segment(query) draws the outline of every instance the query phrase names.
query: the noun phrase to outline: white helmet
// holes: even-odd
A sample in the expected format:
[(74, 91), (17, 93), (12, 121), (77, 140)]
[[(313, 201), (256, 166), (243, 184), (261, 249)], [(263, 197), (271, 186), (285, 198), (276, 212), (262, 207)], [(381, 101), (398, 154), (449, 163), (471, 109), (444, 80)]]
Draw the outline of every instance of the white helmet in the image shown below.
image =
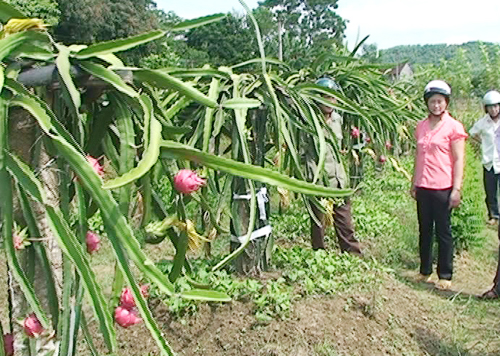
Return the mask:
[(486, 93), (483, 98), (483, 102), (485, 106), (491, 105), (500, 104), (500, 94), (498, 91), (492, 90)]
[(451, 89), (449, 85), (445, 82), (441, 80), (431, 80), (426, 86), (424, 90), (424, 100), (425, 100), (429, 99), (432, 95), (436, 94), (440, 94), (448, 98), (451, 96)]

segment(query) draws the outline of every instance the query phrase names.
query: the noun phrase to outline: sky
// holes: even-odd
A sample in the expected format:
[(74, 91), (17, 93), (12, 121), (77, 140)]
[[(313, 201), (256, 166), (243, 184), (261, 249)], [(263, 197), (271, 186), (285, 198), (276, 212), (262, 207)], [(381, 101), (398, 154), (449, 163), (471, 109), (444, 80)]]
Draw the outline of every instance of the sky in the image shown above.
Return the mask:
[[(366, 43), (376, 43), (379, 49), (384, 49), (399, 45), (422, 44), (459, 44), (467, 42), (480, 40), (486, 42), (500, 43), (500, 0), (477, 0), (472, 2), (461, 0), (338, 0), (338, 14), (344, 19), (348, 20), (346, 32), (346, 38), (349, 48), (353, 47), (355, 43), (367, 35), (371, 35)], [(158, 7), (166, 11), (173, 11), (179, 16), (186, 19), (198, 17), (220, 12), (229, 12), (234, 10), (243, 13), (243, 8), (238, 0), (156, 0)], [(258, 0), (246, 0), (247, 5), (254, 9), (258, 4)]]

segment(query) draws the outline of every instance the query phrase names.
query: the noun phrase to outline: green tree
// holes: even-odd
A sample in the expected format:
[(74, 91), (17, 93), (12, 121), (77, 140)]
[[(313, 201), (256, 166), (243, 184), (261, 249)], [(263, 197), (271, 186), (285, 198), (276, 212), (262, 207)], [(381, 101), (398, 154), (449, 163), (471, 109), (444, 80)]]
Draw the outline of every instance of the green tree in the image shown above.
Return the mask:
[(362, 50), (361, 57), (371, 63), (374, 63), (379, 62), (379, 52), (378, 47), (376, 43), (373, 43), (369, 44), (365, 43), (362, 47)]
[(298, 66), (305, 65), (305, 61), (314, 57), (328, 49), (335, 43), (340, 44), (344, 36), (344, 32), (346, 25), (345, 21), (334, 11), (338, 8), (337, 0), (317, 0), (313, 1), (299, 0), (267, 0), (260, 2), (260, 6), (270, 9), (274, 16), (274, 20), (278, 23), (279, 32), (283, 31), (283, 59), (300, 58), (304, 60), (296, 62)]
[(447, 82), (451, 86), (453, 95), (454, 97), (467, 98), (470, 96), (473, 88), (472, 81), (473, 76), (471, 63), (467, 59), (467, 54), (465, 50), (459, 49), (456, 55), (449, 60), (441, 59), (441, 60), (438, 66), (430, 65), (421, 65), (417, 67), (415, 78), (416, 86), (416, 91), (421, 91), (425, 84), (434, 79), (441, 79)]
[(66, 43), (72, 42), (83, 43), (92, 43), (98, 41), (102, 41), (125, 37), (159, 27), (157, 18), (151, 10), (154, 9), (154, 3), (149, 0), (138, 0), (134, 1), (130, 0), (119, 1), (105, 0), (83, 0), (79, 1), (65, 0), (57, 0), (61, 14), (61, 20), (55, 30), (56, 39), (60, 40)]
[(154, 13), (157, 18), (160, 28), (165, 29), (170, 27), (182, 21), (182, 18), (178, 16), (175, 12), (171, 11), (166, 12), (160, 9), (156, 9), (150, 10)]
[(483, 68), (481, 72), (476, 75), (474, 79), (474, 83), (477, 95), (481, 96), (489, 90), (493, 89), (498, 90), (500, 89), (500, 73), (498, 69), (500, 68), (500, 45), (494, 45), (492, 52), (485, 44), (481, 44), (480, 48), (482, 56), (482, 63), (481, 68)]
[[(181, 39), (177, 38), (168, 42), (169, 45), (180, 58), (179, 65), (185, 67), (192, 67), (201, 66), (207, 63), (217, 66), (222, 65), (235, 64), (256, 57), (258, 48), (251, 26), (246, 18), (236, 14), (229, 14), (227, 19), (214, 24), (198, 28), (187, 33), (185, 37)], [(266, 52), (272, 57), (279, 57), (278, 46), (279, 48), (278, 26), (274, 19), (274, 14), (267, 8), (263, 7), (259, 7), (253, 11), (253, 15), (256, 19), (259, 25)], [(225, 41), (220, 41), (223, 37)]]
[[(207, 63), (212, 63), (210, 57), (206, 51), (191, 47), (186, 42), (186, 37), (172, 34), (167, 32), (165, 37), (163, 43), (150, 54), (140, 60), (140, 65), (145, 67), (154, 69), (170, 67), (181, 67), (190, 68), (202, 66)], [(160, 9), (154, 9), (153, 12), (157, 18), (160, 28), (168, 31), (172, 27), (183, 20), (172, 11), (166, 12)]]
[[(169, 67), (181, 66), (181, 58), (176, 48), (178, 43), (184, 42), (183, 40), (179, 40), (168, 32), (164, 39), (164, 42), (152, 53), (140, 59), (140, 65), (144, 67), (155, 69)], [(152, 12), (156, 18), (160, 29), (167, 30), (176, 24), (181, 22), (183, 20), (172, 11), (166, 12), (160, 9), (153, 9)]]
[(180, 66), (181, 61), (181, 57), (169, 46), (167, 42), (163, 42), (163, 50), (158, 53), (153, 53), (147, 56), (140, 59), (140, 66), (148, 68), (155, 69)]
[[(131, 36), (158, 28), (158, 18), (155, 13), (156, 6), (152, 0), (125, 0), (121, 1), (107, 0), (83, 0), (79, 1), (67, 0), (57, 0), (61, 14), (59, 23), (54, 29), (55, 39), (66, 44), (73, 43), (87, 44)], [(155, 42), (139, 47), (120, 56), (125, 62), (137, 64), (141, 57), (159, 50), (159, 43)]]
[(460, 48), (466, 50), (466, 60), (471, 63), (475, 73), (479, 73), (483, 69), (484, 57), (482, 46), (489, 56), (494, 55), (495, 48), (495, 44), (491, 43), (483, 43), (476, 41), (472, 41), (459, 45), (434, 44), (420, 45), (405, 45), (393, 47), (388, 49), (380, 50), (380, 61), (386, 63), (399, 63), (407, 61), (412, 64), (431, 64), (438, 65), (441, 59), (449, 60), (456, 56)]
[(40, 18), (44, 20), (47, 24), (51, 25), (55, 25), (59, 22), (60, 12), (56, 0), (10, 0), (6, 2), (11, 4), (17, 8), (29, 17), (34, 18)]
[(226, 18), (221, 21), (191, 30), (186, 35), (186, 44), (191, 48), (208, 53), (210, 59), (210, 63), (216, 66), (233, 64), (244, 61), (257, 56), (257, 45), (253, 31), (249, 26), (245, 18), (230, 13)]
[(275, 21), (273, 12), (268, 8), (260, 6), (253, 10), (253, 15), (258, 23), (261, 34), (265, 47), (265, 51), (270, 57), (274, 57), (279, 58), (280, 51), (279, 38), (279, 27), (277, 22)]

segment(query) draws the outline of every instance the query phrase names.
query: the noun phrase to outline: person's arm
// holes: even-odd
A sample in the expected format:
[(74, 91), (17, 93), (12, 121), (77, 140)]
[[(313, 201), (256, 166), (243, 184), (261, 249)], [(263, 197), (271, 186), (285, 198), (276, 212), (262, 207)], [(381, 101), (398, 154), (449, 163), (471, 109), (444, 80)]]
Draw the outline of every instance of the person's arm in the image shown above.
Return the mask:
[(481, 127), (480, 122), (482, 121), (477, 121), (469, 131), (470, 136), (476, 141), (480, 143), (481, 143)]
[(481, 136), (478, 134), (471, 134), (470, 137), (474, 139), (476, 142), (481, 143)]
[[(418, 143), (417, 143), (415, 153), (413, 171), (412, 179), (411, 184), (410, 193), (413, 198), (416, 199), (416, 187), (415, 182), (416, 178), (417, 162), (419, 154), (419, 152)], [(420, 122), (419, 122), (416, 127), (414, 137), (416, 142), (419, 142), (418, 141), (419, 132), (420, 128)]]
[(450, 197), (450, 208), (455, 208), (460, 204), (461, 194), (461, 190), (463, 179), (464, 162), (465, 150), (465, 139), (457, 139), (451, 142), (451, 150), (453, 161), (453, 182), (452, 191)]
[(414, 164), (412, 180), (410, 193), (413, 198), (416, 199), (416, 188), (415, 181), (416, 177), (417, 161), (418, 154), (419, 152), (418, 146), (417, 144), (416, 151), (414, 160)]

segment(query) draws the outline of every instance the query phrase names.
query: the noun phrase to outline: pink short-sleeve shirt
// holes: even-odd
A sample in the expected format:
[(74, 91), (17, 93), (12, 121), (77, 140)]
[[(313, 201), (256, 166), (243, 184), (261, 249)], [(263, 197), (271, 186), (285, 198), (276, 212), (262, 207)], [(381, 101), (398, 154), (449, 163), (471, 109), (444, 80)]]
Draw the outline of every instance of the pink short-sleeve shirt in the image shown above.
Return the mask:
[(430, 189), (447, 189), (452, 187), (453, 183), (453, 159), (451, 147), (452, 141), (464, 139), (468, 136), (462, 124), (453, 118), (446, 112), (438, 126), (431, 130), (429, 126), (429, 119), (424, 119), (417, 124), (415, 135), (417, 142), (417, 153), (415, 171), (415, 186)]

